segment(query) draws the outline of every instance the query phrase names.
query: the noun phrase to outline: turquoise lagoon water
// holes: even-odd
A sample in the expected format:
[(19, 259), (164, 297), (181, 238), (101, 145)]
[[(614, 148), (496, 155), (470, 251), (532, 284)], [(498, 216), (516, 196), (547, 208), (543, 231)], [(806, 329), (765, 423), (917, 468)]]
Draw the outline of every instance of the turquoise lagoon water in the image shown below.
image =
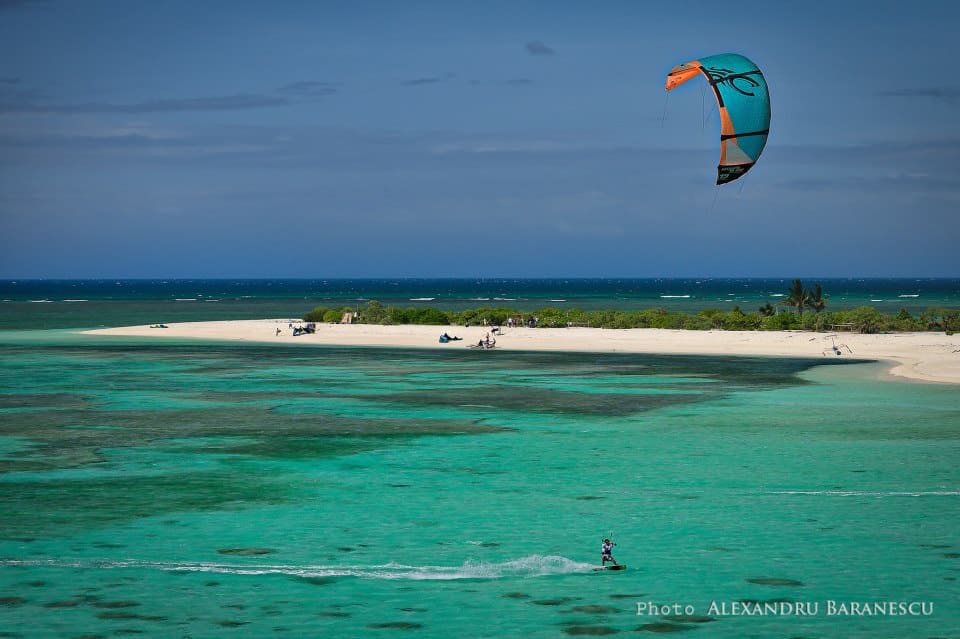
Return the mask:
[[(0, 332), (0, 637), (148, 636), (153, 637), (560, 637), (611, 634), (640, 637), (668, 631), (708, 637), (960, 637), (960, 392), (954, 387), (887, 380), (881, 364), (848, 361), (624, 355), (279, 347), (98, 338), (55, 331)], [(827, 602), (932, 602), (928, 616), (828, 616)], [(708, 606), (745, 601), (819, 603), (816, 616), (751, 616), (713, 615)], [(593, 572), (604, 536), (612, 536), (625, 572)], [(690, 606), (694, 616), (637, 615), (637, 602)]]

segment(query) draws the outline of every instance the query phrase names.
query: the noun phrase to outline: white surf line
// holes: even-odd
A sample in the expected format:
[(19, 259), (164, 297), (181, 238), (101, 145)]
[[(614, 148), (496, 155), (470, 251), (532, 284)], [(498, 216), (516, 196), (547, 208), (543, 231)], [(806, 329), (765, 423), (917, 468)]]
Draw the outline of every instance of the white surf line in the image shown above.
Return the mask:
[(765, 494), (796, 495), (813, 496), (813, 495), (836, 496), (897, 497), (943, 496), (960, 496), (960, 491), (952, 491), (948, 490), (936, 491), (867, 491), (845, 490), (786, 490), (782, 491), (765, 491)]

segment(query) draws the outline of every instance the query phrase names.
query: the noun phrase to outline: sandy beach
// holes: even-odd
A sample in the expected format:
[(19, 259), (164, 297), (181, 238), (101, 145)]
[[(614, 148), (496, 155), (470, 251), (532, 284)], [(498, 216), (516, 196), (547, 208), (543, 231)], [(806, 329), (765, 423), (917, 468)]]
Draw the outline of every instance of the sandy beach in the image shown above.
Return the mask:
[[(493, 335), (499, 350), (597, 352), (844, 358), (889, 361), (891, 375), (930, 382), (960, 384), (960, 337), (937, 332), (868, 335), (845, 333), (817, 333), (797, 331), (697, 331), (661, 329), (537, 328), (503, 328), (502, 335)], [(312, 345), (461, 349), (474, 346), (487, 335), (489, 329), (481, 327), (404, 325), (399, 326), (318, 324), (316, 333), (294, 336), (288, 319), (265, 319), (177, 323), (158, 329), (147, 325), (91, 330), (84, 333), (99, 335), (215, 340)], [(463, 340), (439, 344), (438, 337), (445, 332)]]

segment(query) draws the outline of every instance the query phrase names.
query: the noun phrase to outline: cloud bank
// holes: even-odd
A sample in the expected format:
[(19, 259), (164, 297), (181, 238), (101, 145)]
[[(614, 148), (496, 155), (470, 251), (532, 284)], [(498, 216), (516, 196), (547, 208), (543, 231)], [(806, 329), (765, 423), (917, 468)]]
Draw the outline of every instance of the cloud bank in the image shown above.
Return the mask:
[(525, 48), (528, 54), (537, 56), (538, 55), (555, 55), (555, 50), (541, 41), (533, 41), (526, 43)]

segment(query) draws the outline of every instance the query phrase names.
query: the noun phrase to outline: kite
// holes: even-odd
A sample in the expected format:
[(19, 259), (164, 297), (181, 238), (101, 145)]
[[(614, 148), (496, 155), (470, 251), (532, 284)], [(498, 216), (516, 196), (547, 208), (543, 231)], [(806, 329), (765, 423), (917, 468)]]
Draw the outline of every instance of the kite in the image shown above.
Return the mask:
[(729, 183), (745, 175), (760, 157), (768, 138), (771, 113), (768, 88), (764, 76), (754, 63), (742, 55), (729, 53), (706, 57), (676, 66), (668, 73), (665, 90), (669, 91), (698, 75), (702, 74), (708, 81), (717, 100), (721, 123), (720, 158), (717, 181), (718, 185)]

